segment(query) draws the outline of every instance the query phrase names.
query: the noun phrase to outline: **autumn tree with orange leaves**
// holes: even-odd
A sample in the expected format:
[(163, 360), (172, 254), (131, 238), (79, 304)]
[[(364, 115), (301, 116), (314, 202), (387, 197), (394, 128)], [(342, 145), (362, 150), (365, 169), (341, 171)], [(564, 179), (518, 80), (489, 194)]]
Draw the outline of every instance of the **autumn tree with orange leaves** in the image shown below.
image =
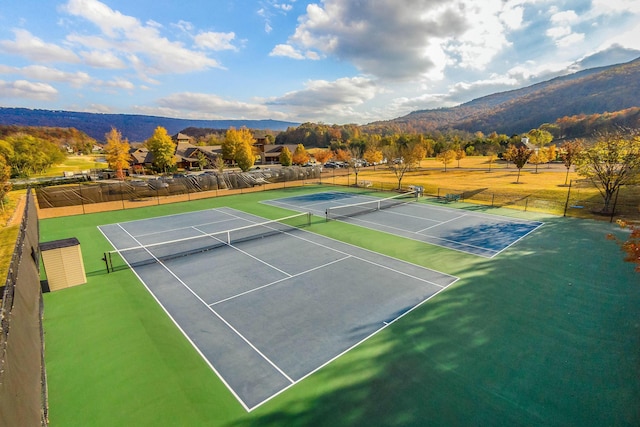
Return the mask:
[(636, 264), (635, 265), (635, 271), (640, 273), (640, 226), (627, 223), (619, 219), (617, 222), (621, 228), (630, 230), (630, 234), (626, 240), (622, 240), (612, 234), (608, 234), (606, 238), (616, 241), (620, 246), (625, 255), (624, 261)]

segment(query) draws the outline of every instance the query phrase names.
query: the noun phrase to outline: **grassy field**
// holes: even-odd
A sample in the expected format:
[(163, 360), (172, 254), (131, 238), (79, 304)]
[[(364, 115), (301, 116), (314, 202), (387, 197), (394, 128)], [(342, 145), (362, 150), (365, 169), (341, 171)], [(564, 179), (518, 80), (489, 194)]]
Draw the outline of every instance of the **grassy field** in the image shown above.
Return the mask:
[(104, 160), (104, 156), (92, 154), (90, 155), (84, 155), (80, 156), (76, 155), (70, 155), (65, 159), (64, 163), (56, 165), (51, 168), (45, 173), (38, 176), (47, 177), (63, 176), (64, 172), (69, 172), (80, 173), (81, 171), (95, 169), (102, 169), (107, 168), (107, 164)]
[(291, 212), (258, 203), (265, 200), (324, 190), (320, 187), (309, 186), (113, 212), (41, 220), (42, 241), (75, 236), (80, 240), (89, 282), (82, 286), (45, 295), (45, 335), (51, 426), (102, 426), (125, 425), (156, 426), (408, 426), (495, 425), (597, 426), (640, 425), (640, 361), (639, 280), (631, 265), (624, 263), (616, 244), (605, 239), (607, 232), (621, 232), (608, 223), (457, 203), (460, 210), (481, 211), (544, 221), (546, 225), (494, 259), (484, 259), (333, 221), (315, 220), (310, 230), (460, 277), (453, 286), (353, 350), (249, 414), (245, 412), (129, 270), (106, 275), (100, 256), (109, 247), (96, 225), (222, 206), (229, 206), (272, 219)]
[[(596, 188), (578, 188), (574, 185), (570, 192), (564, 181), (571, 182), (581, 178), (572, 168), (568, 175), (564, 164), (539, 165), (537, 172), (534, 165), (527, 165), (521, 170), (519, 181), (517, 168), (512, 164), (508, 165), (504, 162), (493, 162), (490, 169), (487, 157), (476, 156), (462, 159), (458, 169), (456, 161), (449, 165), (445, 172), (443, 164), (433, 159), (422, 160), (419, 168), (407, 172), (402, 179), (402, 186), (415, 185), (423, 186), (427, 195), (440, 195), (465, 192), (465, 198), (475, 203), (501, 206), (562, 215), (569, 195), (572, 204), (585, 204), (596, 209), (602, 208), (602, 197)], [(395, 188), (398, 184), (398, 178), (384, 166), (364, 168), (358, 173), (358, 182), (369, 182), (375, 188)], [(621, 192), (617, 211), (627, 219), (640, 221), (640, 186), (625, 186)], [(325, 182), (346, 185), (355, 183), (355, 177), (352, 172), (349, 177), (333, 177), (333, 169), (322, 174)], [(588, 209), (568, 212), (572, 216), (590, 218), (603, 218)]]

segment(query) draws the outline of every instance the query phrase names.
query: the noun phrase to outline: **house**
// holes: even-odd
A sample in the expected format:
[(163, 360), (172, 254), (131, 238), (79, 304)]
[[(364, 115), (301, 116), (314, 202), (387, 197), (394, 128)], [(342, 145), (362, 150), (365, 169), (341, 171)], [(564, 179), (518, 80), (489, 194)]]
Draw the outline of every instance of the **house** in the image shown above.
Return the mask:
[(221, 146), (196, 146), (186, 142), (178, 142), (175, 155), (176, 157), (176, 166), (180, 169), (190, 170), (195, 169), (199, 169), (201, 166), (201, 159), (206, 160), (205, 168), (209, 168), (213, 166), (218, 158), (221, 154)]
[(174, 140), (178, 143), (176, 144), (185, 143), (190, 143), (192, 142), (192, 138), (190, 136), (180, 133), (179, 133), (175, 136)]
[(260, 157), (260, 162), (258, 163), (263, 165), (270, 164), (280, 163), (280, 155), (284, 147), (287, 147), (292, 154), (296, 149), (298, 145), (292, 144), (267, 144), (263, 142), (259, 142), (254, 144)]
[(130, 165), (134, 172), (135, 173), (141, 173), (147, 168), (151, 168), (153, 161), (153, 156), (146, 147), (140, 147), (138, 148), (131, 148), (130, 153)]
[[(192, 170), (201, 168), (201, 159), (204, 158), (207, 162), (206, 167), (212, 167), (215, 163), (218, 156), (221, 155), (221, 146), (196, 146), (186, 142), (177, 143), (175, 153), (176, 167), (179, 169)], [(130, 164), (135, 173), (141, 173), (146, 169), (150, 169), (153, 165), (153, 155), (146, 147), (140, 147), (130, 149)]]

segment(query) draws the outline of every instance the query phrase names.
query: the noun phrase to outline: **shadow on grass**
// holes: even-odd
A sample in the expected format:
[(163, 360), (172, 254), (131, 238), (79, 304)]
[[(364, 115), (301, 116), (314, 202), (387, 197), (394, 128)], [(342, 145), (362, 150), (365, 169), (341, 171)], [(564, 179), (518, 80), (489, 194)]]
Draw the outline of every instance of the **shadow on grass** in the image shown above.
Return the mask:
[(636, 274), (622, 262), (614, 244), (604, 239), (605, 225), (559, 218), (548, 222), (545, 226), (495, 259), (461, 264), (455, 274), (461, 278), (455, 285), (401, 319), (358, 347), (232, 425), (236, 426), (447, 425), (637, 425), (640, 421), (637, 402), (640, 398), (640, 343), (637, 317), (640, 295)]

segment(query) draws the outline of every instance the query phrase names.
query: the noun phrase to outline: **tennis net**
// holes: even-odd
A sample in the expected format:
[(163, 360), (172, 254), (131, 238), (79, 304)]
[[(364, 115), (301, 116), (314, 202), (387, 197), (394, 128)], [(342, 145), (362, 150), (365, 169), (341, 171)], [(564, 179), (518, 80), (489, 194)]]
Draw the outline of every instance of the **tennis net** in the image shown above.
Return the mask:
[(326, 208), (326, 219), (329, 220), (355, 216), (385, 209), (417, 200), (418, 194), (415, 190), (409, 192), (382, 199), (363, 202)]
[(204, 252), (224, 246), (232, 245), (240, 242), (253, 240), (284, 233), (310, 225), (311, 213), (301, 213), (282, 218), (263, 222), (228, 230), (161, 242), (115, 250), (104, 253), (104, 259), (109, 272), (156, 263)]

